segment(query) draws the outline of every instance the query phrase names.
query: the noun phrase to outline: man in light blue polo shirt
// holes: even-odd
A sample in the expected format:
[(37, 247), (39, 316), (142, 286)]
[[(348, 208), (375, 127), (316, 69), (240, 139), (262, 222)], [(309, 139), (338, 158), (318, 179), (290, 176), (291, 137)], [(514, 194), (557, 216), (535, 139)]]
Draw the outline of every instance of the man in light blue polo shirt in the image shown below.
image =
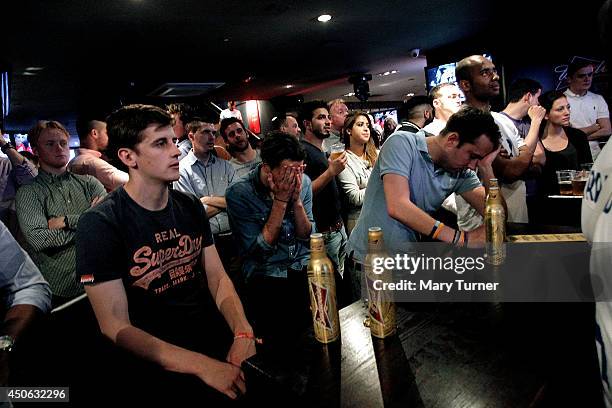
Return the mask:
[(478, 167), (486, 183), (494, 177), (490, 162), (497, 156), (500, 135), (498, 127), (489, 113), (470, 107), (465, 107), (451, 117), (439, 135), (426, 137), (424, 132), (412, 133), (400, 131), (393, 134), (384, 144), (376, 164), (369, 179), (361, 214), (357, 224), (350, 237), (349, 246), (355, 259), (362, 263), (367, 250), (368, 228), (374, 226), (382, 227), (388, 252), (392, 254), (403, 253), (410, 250), (411, 242), (419, 241), (419, 235), (430, 236), (439, 228), (435, 236), (438, 240), (461, 245), (467, 242), (470, 247), (484, 244), (484, 227), (463, 235), (446, 226), (441, 226), (429, 215), (440, 208), (443, 201), (453, 192), (459, 194), (482, 214), (485, 202), (485, 190), (474, 171)]

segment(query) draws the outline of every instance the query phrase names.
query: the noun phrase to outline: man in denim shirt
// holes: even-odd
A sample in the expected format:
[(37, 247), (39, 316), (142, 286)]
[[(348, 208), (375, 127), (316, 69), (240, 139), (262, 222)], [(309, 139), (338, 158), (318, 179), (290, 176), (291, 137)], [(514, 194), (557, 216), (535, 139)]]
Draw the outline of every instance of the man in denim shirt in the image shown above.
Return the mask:
[(314, 221), (312, 211), (312, 189), (310, 179), (303, 174), (305, 153), (296, 139), (285, 133), (275, 132), (264, 140), (261, 150), (262, 163), (241, 179), (229, 187), (226, 193), (227, 209), (231, 226), (239, 246), (239, 252), (244, 258), (243, 275), (245, 279), (245, 308), (258, 333), (263, 336), (275, 334), (275, 330), (287, 323), (299, 322), (298, 326), (306, 321), (299, 319), (308, 315), (306, 268), (309, 258), (309, 236), (314, 230)]

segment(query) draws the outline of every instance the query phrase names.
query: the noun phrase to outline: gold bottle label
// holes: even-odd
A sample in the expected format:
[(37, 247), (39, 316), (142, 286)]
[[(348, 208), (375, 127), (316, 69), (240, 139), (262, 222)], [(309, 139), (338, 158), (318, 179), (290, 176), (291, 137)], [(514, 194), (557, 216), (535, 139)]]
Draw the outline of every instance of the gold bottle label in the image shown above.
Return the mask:
[(396, 316), (395, 305), (389, 291), (382, 291), (374, 289), (374, 281), (379, 280), (387, 283), (391, 282), (391, 271), (386, 270), (381, 274), (374, 274), (371, 263), (367, 263), (365, 269), (368, 298), (368, 304), (369, 326), (373, 336), (379, 338), (385, 338), (395, 333), (396, 325)]
[(336, 300), (336, 294), (334, 277), (331, 262), (328, 258), (311, 260), (308, 269), (308, 281), (311, 303), (311, 308), (315, 338), (322, 343), (329, 343), (334, 341), (338, 338), (340, 333), (338, 312)]

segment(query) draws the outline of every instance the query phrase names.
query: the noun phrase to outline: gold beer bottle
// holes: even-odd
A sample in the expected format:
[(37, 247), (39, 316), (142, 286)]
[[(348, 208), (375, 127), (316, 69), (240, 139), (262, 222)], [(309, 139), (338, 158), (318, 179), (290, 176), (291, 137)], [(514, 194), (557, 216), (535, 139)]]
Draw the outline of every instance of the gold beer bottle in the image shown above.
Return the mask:
[[(396, 311), (391, 292), (385, 291), (375, 290), (373, 285), (376, 280), (380, 280), (389, 283), (393, 280), (393, 271), (385, 268), (381, 273), (375, 273), (374, 268), (374, 261), (378, 258), (386, 259), (388, 256), (385, 249), (382, 229), (379, 227), (370, 227), (368, 230), (368, 252), (364, 260), (365, 272), (365, 278), (367, 286), (369, 323), (371, 334), (376, 337), (381, 339), (394, 334), (396, 329)], [(381, 267), (379, 261), (378, 267)]]
[(313, 233), (310, 237), (310, 243), (311, 251), (307, 271), (312, 314), (315, 337), (320, 343), (329, 343), (338, 339), (340, 332), (339, 319), (336, 298), (336, 291), (333, 264), (326, 254), (325, 245), (322, 233)]
[(506, 255), (505, 238), (506, 216), (501, 193), (497, 179), (490, 179), (489, 191), (486, 199), (485, 212), (486, 244), (486, 250), (487, 262), (493, 265), (501, 265), (504, 261)]

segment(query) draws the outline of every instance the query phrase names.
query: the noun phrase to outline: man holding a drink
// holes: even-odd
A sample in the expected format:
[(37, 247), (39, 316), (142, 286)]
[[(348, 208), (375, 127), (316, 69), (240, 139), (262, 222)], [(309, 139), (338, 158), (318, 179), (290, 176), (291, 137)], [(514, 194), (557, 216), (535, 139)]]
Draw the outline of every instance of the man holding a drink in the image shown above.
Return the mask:
[(304, 137), (301, 142), (302, 146), (306, 152), (305, 173), (312, 179), (313, 203), (313, 210), (317, 231), (323, 233), (327, 254), (337, 268), (339, 275), (343, 276), (346, 251), (347, 235), (342, 221), (340, 196), (335, 177), (345, 169), (347, 160), (343, 144), (337, 143), (331, 147), (329, 160), (322, 148), (323, 141), (330, 137), (331, 121), (327, 106), (324, 101), (313, 101), (303, 105), (300, 121), (304, 130)]

